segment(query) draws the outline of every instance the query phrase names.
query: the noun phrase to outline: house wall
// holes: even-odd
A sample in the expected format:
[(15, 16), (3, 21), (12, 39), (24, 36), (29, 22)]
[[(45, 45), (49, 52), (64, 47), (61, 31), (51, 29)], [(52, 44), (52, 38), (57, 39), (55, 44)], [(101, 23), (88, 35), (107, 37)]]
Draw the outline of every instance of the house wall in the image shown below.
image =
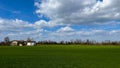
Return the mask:
[(27, 42), (27, 46), (34, 46), (36, 44), (33, 42)]
[(16, 41), (14, 41), (10, 44), (13, 45), (17, 46), (18, 42)]

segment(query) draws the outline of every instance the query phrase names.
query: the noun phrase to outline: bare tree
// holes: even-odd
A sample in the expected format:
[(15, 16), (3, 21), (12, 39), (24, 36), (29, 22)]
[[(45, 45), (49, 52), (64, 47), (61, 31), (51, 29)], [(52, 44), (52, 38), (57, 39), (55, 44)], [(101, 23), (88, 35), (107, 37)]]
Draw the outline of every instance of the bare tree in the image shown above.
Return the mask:
[(10, 45), (10, 38), (8, 36), (4, 38), (4, 41), (6, 45)]
[(33, 38), (28, 37), (27, 40), (28, 41), (34, 41)]

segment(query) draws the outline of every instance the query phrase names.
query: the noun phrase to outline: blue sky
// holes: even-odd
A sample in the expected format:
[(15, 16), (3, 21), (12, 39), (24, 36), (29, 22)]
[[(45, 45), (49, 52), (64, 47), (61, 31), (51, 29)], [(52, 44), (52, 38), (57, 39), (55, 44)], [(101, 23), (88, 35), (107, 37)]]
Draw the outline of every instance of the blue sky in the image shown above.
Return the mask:
[(12, 39), (10, 40), (26, 40), (27, 37), (30, 37), (35, 38), (33, 39), (37, 41), (42, 40), (53, 40), (58, 41), (63, 40), (80, 39), (84, 39), (82, 40), (88, 39), (100, 41), (105, 40), (115, 40), (119, 41), (120, 35), (119, 37), (120, 31), (120, 9), (119, 0), (75, 0), (77, 1), (71, 0), (0, 0), (0, 38), (1, 41), (4, 40), (4, 37), (8, 36)]
[(39, 20), (39, 19), (36, 14), (35, 12), (36, 8), (34, 5), (34, 0), (28, 0), (30, 1), (24, 0), (11, 0), (13, 1), (9, 0), (1, 0), (0, 3), (0, 15), (2, 18), (15, 19), (17, 19), (15, 18), (27, 21), (34, 22), (38, 20)]

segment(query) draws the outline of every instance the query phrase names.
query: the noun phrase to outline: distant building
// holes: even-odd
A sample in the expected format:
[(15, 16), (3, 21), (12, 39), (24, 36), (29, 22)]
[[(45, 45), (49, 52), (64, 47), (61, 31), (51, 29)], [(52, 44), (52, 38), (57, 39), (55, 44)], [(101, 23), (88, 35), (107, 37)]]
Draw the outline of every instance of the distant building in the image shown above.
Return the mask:
[(13, 40), (11, 43), (12, 46), (33, 46), (37, 43), (34, 41), (30, 41), (18, 40)]
[(35, 41), (27, 41), (27, 46), (33, 46), (37, 43)]
[(17, 46), (18, 45), (18, 41), (17, 40), (13, 40), (11, 43), (12, 46)]

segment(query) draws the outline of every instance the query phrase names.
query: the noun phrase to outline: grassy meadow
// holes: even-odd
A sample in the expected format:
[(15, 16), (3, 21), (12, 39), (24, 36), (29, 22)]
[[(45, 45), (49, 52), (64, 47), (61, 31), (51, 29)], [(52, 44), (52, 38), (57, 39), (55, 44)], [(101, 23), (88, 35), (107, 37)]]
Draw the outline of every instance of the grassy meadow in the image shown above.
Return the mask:
[(0, 68), (120, 68), (120, 46), (75, 46), (73, 45), (69, 46), (61, 45), (57, 46), (49, 45), (47, 46), (43, 46), (25, 47), (11, 47), (13, 46), (7, 47), (3, 47), (5, 46), (0, 47)]

